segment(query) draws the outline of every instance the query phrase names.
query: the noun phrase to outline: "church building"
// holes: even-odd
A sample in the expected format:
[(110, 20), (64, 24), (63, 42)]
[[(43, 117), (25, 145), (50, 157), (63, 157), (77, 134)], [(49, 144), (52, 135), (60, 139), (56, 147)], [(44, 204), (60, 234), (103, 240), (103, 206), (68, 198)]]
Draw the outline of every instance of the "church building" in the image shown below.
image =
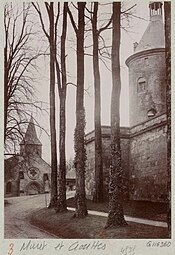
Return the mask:
[(51, 169), (49, 164), (42, 159), (42, 145), (37, 136), (34, 122), (33, 117), (31, 117), (27, 130), (25, 134), (24, 138), (20, 144), (20, 154), (15, 155), (5, 160), (5, 196), (33, 195), (46, 192), (49, 192), (50, 188)]
[[(149, 4), (150, 16), (150, 22), (139, 43), (134, 43), (134, 53), (126, 59), (126, 64), (129, 70), (129, 109), (130, 127), (121, 127), (121, 139), (122, 161), (122, 166), (124, 170), (125, 198), (133, 200), (157, 201), (162, 202), (166, 201), (167, 193), (167, 146), (166, 137), (167, 127), (166, 104), (166, 76), (165, 53), (165, 39), (164, 26), (162, 14), (162, 2), (152, 2)], [(95, 149), (94, 130), (86, 135), (87, 166), (86, 173), (86, 192), (88, 197), (92, 199), (94, 191), (95, 160), (94, 151)], [(107, 191), (110, 167), (110, 127), (102, 126), (103, 163), (103, 173), (104, 186)]]

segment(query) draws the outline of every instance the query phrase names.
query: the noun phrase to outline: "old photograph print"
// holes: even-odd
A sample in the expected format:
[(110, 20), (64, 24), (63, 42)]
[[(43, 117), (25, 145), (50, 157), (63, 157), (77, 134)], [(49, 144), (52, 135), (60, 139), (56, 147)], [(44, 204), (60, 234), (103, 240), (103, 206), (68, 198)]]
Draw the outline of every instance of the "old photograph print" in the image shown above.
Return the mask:
[[(162, 239), (171, 239), (171, 65), (171, 2), (167, 1), (77, 2), (18, 2), (12, 1), (3, 4), (4, 62), (4, 239), (95, 239), (93, 243), (81, 245), (77, 241), (69, 247), (70, 251), (85, 250), (105, 250), (105, 244), (96, 239), (160, 239), (162, 243), (149, 241), (150, 246), (162, 245), (168, 246), (169, 242)], [(32, 241), (23, 243), (22, 252), (33, 248)], [(34, 248), (43, 250), (47, 244), (43, 244)], [(54, 250), (59, 250), (63, 244), (59, 243)]]

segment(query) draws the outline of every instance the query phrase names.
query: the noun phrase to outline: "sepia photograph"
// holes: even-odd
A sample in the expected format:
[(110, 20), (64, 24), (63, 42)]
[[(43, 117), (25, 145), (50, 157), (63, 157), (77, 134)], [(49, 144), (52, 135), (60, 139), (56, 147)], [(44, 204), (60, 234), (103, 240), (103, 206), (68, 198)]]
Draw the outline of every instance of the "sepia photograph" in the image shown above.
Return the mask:
[[(94, 251), (102, 251), (106, 249), (105, 239), (147, 239), (147, 247), (171, 247), (172, 230), (171, 213), (172, 204), (171, 183), (171, 31), (171, 1), (130, 1), (114, 2), (110, 1), (88, 2), (48, 2), (40, 1), (36, 2), (8, 1), (3, 3), (3, 12), (4, 58), (2, 62), (4, 74), (3, 103), (4, 157), (4, 239), (25, 239), (16, 255), (35, 249), (44, 251), (46, 244), (44, 240), (39, 244), (32, 244), (32, 239), (87, 239), (82, 244), (77, 241), (70, 243), (68, 250), (75, 252), (79, 250)], [(120, 251), (121, 255), (137, 255), (135, 245)], [(61, 241), (54, 246), (54, 251), (60, 251), (64, 245)], [(13, 253), (13, 242), (9, 252)], [(161, 254), (156, 250), (153, 254)]]

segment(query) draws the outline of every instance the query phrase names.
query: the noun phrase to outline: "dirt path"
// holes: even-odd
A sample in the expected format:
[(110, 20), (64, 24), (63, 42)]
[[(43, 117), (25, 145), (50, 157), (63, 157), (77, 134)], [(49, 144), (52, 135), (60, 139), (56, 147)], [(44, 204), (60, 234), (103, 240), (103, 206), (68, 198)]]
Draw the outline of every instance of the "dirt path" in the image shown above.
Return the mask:
[[(6, 198), (6, 203), (4, 211), (4, 238), (7, 239), (26, 239), (24, 238), (33, 239), (50, 239), (59, 238), (47, 232), (35, 227), (29, 223), (28, 217), (34, 210), (46, 207), (46, 200), (48, 205), (49, 201), (49, 195), (48, 193), (45, 197), (45, 194), (39, 194), (41, 195), (30, 196), (16, 197), (10, 198)], [(70, 192), (66, 195), (69, 197), (73, 195), (73, 194), (74, 193)]]

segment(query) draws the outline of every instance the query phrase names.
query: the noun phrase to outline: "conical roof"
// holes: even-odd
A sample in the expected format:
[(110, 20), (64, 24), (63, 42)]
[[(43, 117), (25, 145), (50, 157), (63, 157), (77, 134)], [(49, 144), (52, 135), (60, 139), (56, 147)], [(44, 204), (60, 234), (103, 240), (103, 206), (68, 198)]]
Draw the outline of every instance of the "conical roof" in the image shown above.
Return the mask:
[(26, 132), (26, 133), (24, 138), (20, 144), (20, 145), (25, 144), (40, 145), (41, 145), (41, 143), (38, 138), (37, 135), (34, 122), (32, 115)]
[(164, 27), (161, 7), (162, 9), (162, 4), (159, 2), (156, 3), (152, 2), (151, 2), (149, 7), (150, 9), (150, 21), (147, 28), (142, 37), (136, 48), (134, 53), (140, 52), (146, 50), (158, 48), (165, 48), (165, 42)]

